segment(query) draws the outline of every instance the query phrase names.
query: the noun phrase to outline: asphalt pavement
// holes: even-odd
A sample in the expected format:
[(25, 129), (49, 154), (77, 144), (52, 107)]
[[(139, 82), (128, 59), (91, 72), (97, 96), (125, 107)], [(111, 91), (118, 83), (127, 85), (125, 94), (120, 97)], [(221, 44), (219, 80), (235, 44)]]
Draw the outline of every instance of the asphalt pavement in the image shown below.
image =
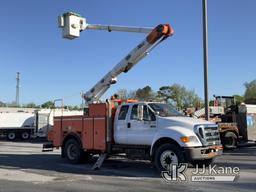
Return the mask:
[[(89, 163), (85, 164), (74, 165), (68, 164), (65, 160), (61, 159), (59, 149), (52, 152), (41, 152), (43, 143), (15, 142), (0, 141), (0, 192), (18, 191), (21, 192), (51, 191), (55, 192), (97, 191), (134, 191), (189, 191), (206, 191), (210, 192), (223, 191), (256, 191), (256, 147), (254, 146), (240, 148), (233, 151), (227, 151), (220, 157), (215, 160), (216, 167), (238, 167), (240, 170), (238, 175), (236, 175), (236, 181), (232, 182), (214, 181), (194, 182), (190, 180), (184, 181), (173, 181), (167, 182), (162, 178), (160, 174), (149, 161), (140, 161), (130, 160), (120, 157), (113, 157), (105, 161), (101, 169), (93, 172), (91, 169), (97, 158), (92, 159)], [(191, 178), (191, 172), (196, 169), (189, 167), (186, 173), (187, 177)]]

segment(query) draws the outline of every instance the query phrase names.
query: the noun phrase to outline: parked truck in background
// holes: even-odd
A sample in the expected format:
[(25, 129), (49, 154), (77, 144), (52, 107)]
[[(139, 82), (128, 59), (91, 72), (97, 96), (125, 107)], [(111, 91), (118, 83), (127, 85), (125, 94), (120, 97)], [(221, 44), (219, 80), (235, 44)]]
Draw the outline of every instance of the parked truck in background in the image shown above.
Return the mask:
[(20, 138), (24, 140), (26, 140), (30, 138), (30, 136), (34, 134), (36, 128), (35, 119), (35, 114), (31, 113), (17, 112), (13, 112), (15, 113), (0, 113), (0, 135), (2, 136), (6, 136), (8, 140), (12, 140), (12, 141), (18, 138)]
[(106, 157), (120, 153), (125, 153), (128, 158), (135, 159), (148, 159), (152, 161), (159, 170), (168, 170), (172, 164), (178, 164), (184, 162), (189, 162), (193, 164), (208, 165), (212, 162), (214, 158), (222, 153), (222, 148), (217, 125), (213, 123), (184, 116), (178, 112), (171, 106), (165, 103), (149, 102), (141, 102), (133, 100), (120, 100), (114, 99), (101, 102), (100, 98), (112, 84), (116, 83), (116, 77), (123, 72), (127, 72), (140, 60), (147, 55), (150, 50), (173, 34), (173, 30), (168, 24), (160, 25), (153, 29), (145, 28), (106, 26), (87, 24), (85, 18), (73, 13), (66, 13), (59, 18), (60, 25), (63, 29), (63, 36), (70, 39), (78, 37), (80, 32), (86, 29), (115, 30), (119, 31), (140, 32), (148, 33), (147, 38), (137, 46), (93, 87), (87, 92), (83, 96), (88, 105), (83, 115), (77, 116), (54, 117), (54, 128), (49, 132), (48, 137), (49, 143), (44, 144), (44, 149), (61, 148), (61, 156), (65, 158), (71, 163), (77, 163), (88, 160), (92, 155), (99, 154), (98, 160), (94, 165), (93, 169), (100, 167)]
[(4, 138), (6, 137), (8, 140), (13, 141), (18, 140), (16, 139), (26, 140), (38, 138), (46, 138), (48, 133), (53, 127), (53, 117), (55, 116), (80, 115), (84, 114), (82, 110), (78, 110), (58, 109), (52, 109), (24, 108), (20, 109), (20, 108), (14, 109), (16, 108), (1, 108), (0, 117), (0, 136)]
[[(224, 113), (220, 114), (213, 114), (214, 118), (218, 117), (221, 121), (217, 122), (219, 128), (222, 145), (227, 149), (232, 149), (237, 147), (238, 143), (246, 142), (250, 140), (252, 141), (256, 141), (256, 123), (254, 119), (256, 112), (256, 106), (243, 104), (237, 104), (236, 100), (235, 100), (234, 96), (214, 96), (215, 99), (214, 104), (217, 107), (223, 107)], [(252, 119), (251, 123), (247, 120)]]
[[(256, 105), (250, 105), (242, 103), (238, 104), (233, 96), (214, 96), (214, 106), (209, 106), (210, 117), (210, 121), (217, 123), (220, 134), (222, 144), (225, 149), (235, 149), (238, 145), (240, 143), (252, 142), (256, 142)], [(204, 108), (194, 112), (194, 116), (198, 118), (204, 118), (205, 112)]]

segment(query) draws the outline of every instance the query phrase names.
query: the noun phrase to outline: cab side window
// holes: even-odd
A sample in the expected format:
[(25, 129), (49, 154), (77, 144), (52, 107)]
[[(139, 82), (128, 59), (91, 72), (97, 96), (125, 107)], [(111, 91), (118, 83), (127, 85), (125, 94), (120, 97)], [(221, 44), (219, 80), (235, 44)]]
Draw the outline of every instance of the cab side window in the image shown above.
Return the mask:
[(155, 121), (156, 119), (154, 114), (145, 104), (143, 107), (143, 120), (146, 121)]
[(118, 120), (125, 120), (126, 118), (127, 113), (129, 108), (129, 106), (125, 105), (126, 106), (122, 106), (119, 113), (118, 118)]
[[(154, 113), (145, 105), (143, 105), (143, 120), (146, 121), (154, 121), (156, 120), (155, 117)], [(139, 119), (138, 114), (138, 105), (134, 105), (132, 108), (131, 115), (130, 119), (133, 120), (137, 120)]]
[(133, 105), (131, 113), (131, 115), (130, 119), (133, 120), (137, 120), (138, 118), (138, 105)]

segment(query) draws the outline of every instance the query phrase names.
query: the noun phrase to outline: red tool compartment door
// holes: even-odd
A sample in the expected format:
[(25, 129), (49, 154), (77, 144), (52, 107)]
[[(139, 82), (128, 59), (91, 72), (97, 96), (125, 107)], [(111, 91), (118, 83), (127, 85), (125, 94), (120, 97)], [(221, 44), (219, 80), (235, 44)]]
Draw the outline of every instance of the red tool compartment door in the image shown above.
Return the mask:
[(106, 118), (104, 117), (95, 117), (94, 120), (94, 149), (104, 151), (106, 150)]
[(53, 133), (53, 137), (52, 142), (53, 140), (53, 145), (57, 147), (61, 146), (62, 140), (63, 139), (62, 136), (62, 118), (60, 117), (54, 117), (54, 122)]
[(91, 117), (85, 117), (83, 120), (83, 131), (82, 138), (83, 148), (86, 149), (93, 149), (93, 133), (94, 135), (93, 130), (93, 118)]

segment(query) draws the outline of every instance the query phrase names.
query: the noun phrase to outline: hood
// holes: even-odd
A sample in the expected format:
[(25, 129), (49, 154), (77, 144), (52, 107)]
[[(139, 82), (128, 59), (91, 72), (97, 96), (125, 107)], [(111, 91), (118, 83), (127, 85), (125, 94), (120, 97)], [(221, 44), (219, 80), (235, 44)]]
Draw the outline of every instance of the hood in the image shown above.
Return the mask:
[(164, 117), (162, 117), (158, 116), (158, 122), (160, 126), (160, 127), (173, 126), (178, 126), (186, 128), (189, 128), (193, 130), (193, 129), (195, 125), (210, 124), (214, 124), (214, 123), (204, 120), (194, 118), (183, 116)]

